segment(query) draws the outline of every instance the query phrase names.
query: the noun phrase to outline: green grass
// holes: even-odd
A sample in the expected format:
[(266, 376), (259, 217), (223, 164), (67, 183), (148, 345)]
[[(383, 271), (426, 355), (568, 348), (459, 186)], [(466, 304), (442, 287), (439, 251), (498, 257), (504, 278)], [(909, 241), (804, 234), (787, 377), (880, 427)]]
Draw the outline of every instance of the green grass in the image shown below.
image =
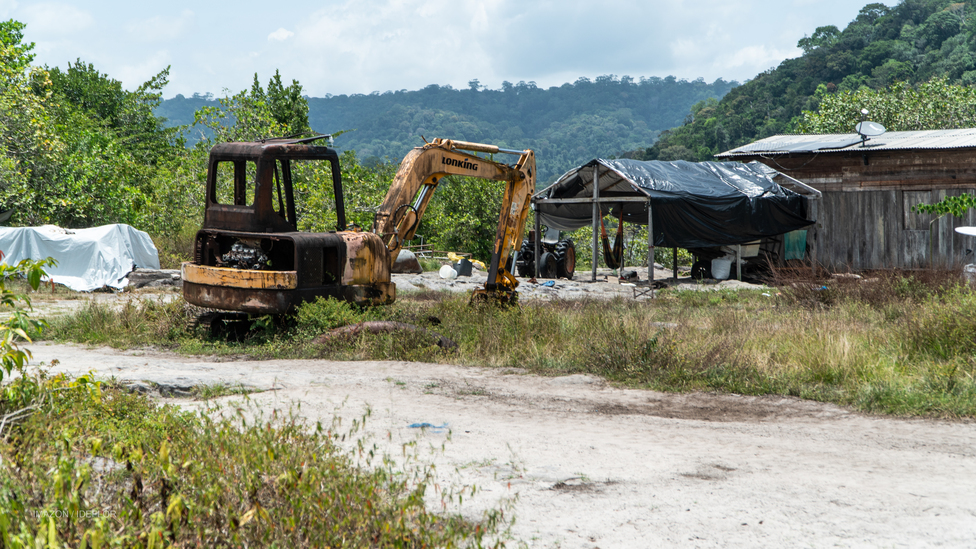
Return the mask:
[[(9, 426), (0, 442), (0, 547), (403, 547), (481, 547), (505, 525), (501, 510), (490, 510), (479, 523), (455, 515), (430, 513), (425, 506), (425, 493), (434, 491), (431, 467), (408, 463), (396, 465), (368, 444), (358, 443), (354, 454), (340, 448), (339, 440), (353, 440), (368, 417), (353, 422), (352, 426), (309, 424), (292, 414), (277, 411), (266, 418), (245, 403), (196, 413), (154, 403), (147, 397), (131, 394), (116, 386), (73, 382), (60, 376), (6, 386), (5, 395), (27, 390), (38, 407), (26, 421)], [(476, 489), (468, 486), (463, 492), (438, 491), (445, 501), (453, 504)], [(0, 400), (0, 415), (10, 411), (11, 399)]]
[(418, 258), (418, 262), (419, 262), (423, 271), (428, 272), (435, 272), (439, 270), (443, 265), (449, 264), (449, 261), (445, 260), (441, 260), (430, 258)]
[(240, 395), (249, 395), (258, 391), (253, 388), (241, 385), (234, 385), (222, 383), (204, 385), (195, 387), (193, 393), (194, 397), (200, 400), (211, 400), (227, 396)]
[[(881, 273), (878, 277), (840, 281), (782, 280), (779, 291), (664, 291), (654, 300), (528, 302), (514, 308), (469, 305), (468, 296), (431, 292), (404, 295), (392, 306), (364, 310), (326, 299), (303, 307), (290, 326), (266, 324), (243, 343), (212, 340), (187, 328), (192, 312), (183, 304), (134, 303), (116, 312), (95, 304), (72, 316), (53, 320), (48, 338), (125, 347), (158, 345), (186, 353), (240, 355), (255, 358), (326, 358), (344, 360), (411, 360), (524, 370), (544, 375), (591, 373), (622, 385), (669, 391), (718, 391), (757, 395), (780, 394), (840, 404), (876, 413), (941, 417), (974, 417), (976, 408), (976, 293), (948, 273)], [(337, 327), (366, 320), (392, 320), (416, 324), (456, 341), (457, 350), (443, 350), (423, 335), (404, 333), (362, 336), (313, 345), (314, 336)]]

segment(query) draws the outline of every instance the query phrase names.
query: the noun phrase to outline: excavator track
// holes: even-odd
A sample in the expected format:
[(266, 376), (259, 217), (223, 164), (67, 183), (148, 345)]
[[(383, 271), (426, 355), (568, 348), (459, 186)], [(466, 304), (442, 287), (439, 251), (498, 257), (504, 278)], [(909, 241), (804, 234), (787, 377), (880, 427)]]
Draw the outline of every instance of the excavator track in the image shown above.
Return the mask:
[(211, 338), (220, 339), (243, 340), (251, 328), (251, 321), (248, 314), (218, 311), (207, 311), (196, 316), (190, 323), (189, 328), (194, 331), (201, 331)]

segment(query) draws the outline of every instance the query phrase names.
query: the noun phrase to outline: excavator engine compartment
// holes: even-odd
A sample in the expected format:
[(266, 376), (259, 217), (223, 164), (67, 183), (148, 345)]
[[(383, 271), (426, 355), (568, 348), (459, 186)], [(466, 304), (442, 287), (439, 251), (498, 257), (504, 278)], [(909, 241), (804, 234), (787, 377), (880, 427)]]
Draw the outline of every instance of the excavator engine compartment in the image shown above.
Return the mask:
[(269, 235), (206, 230), (198, 232), (193, 262), (184, 266), (185, 277), (184, 294), (188, 301), (203, 307), (259, 314), (278, 314), (288, 312), (300, 303), (324, 296), (367, 305), (393, 302), (396, 289), (391, 282), (381, 283), (374, 274), (384, 272), (382, 266), (384, 249), (379, 239), (369, 233), (343, 232), (317, 233), (284, 233)]

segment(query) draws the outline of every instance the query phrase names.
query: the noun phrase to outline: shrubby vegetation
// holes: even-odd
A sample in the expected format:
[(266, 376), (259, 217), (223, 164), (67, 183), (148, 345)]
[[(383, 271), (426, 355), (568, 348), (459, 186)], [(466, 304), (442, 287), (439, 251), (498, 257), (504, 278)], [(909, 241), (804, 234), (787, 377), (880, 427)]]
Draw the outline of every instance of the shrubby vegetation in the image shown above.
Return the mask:
[[(630, 154), (635, 158), (669, 160), (711, 160), (713, 155), (771, 135), (799, 131), (817, 131), (815, 126), (801, 125), (799, 117), (806, 111), (814, 112), (832, 94), (863, 93), (862, 88), (881, 89), (899, 82), (915, 85), (937, 77), (945, 79), (945, 83), (968, 86), (976, 82), (976, 13), (972, 3), (949, 0), (904, 0), (892, 8), (880, 3), (867, 4), (843, 31), (833, 26), (820, 27), (797, 44), (805, 52), (801, 57), (785, 60), (777, 67), (732, 90), (720, 100), (706, 100), (695, 105), (683, 125), (664, 133), (658, 143)], [(860, 117), (859, 113), (843, 121), (836, 129), (850, 134)]]
[[(363, 547), (394, 548), (503, 546), (497, 539), (506, 522), (502, 509), (491, 510), (477, 523), (449, 513), (435, 514), (427, 510), (424, 500), (435, 492), (432, 466), (421, 465), (417, 450), (408, 443), (396, 463), (360, 436), (365, 416), (349, 425), (311, 424), (284, 410), (263, 417), (257, 409), (241, 403), (226, 409), (207, 406), (199, 414), (161, 404), (111, 383), (96, 383), (86, 376), (75, 380), (41, 373), (9, 387), (7, 393), (32, 403), (34, 409), (4, 431), (0, 448), (0, 543), (4, 548), (109, 547)], [(437, 492), (446, 505), (455, 505), (478, 490), (471, 486), (455, 491), (438, 486)], [(355, 451), (342, 449), (355, 439), (360, 439)]]

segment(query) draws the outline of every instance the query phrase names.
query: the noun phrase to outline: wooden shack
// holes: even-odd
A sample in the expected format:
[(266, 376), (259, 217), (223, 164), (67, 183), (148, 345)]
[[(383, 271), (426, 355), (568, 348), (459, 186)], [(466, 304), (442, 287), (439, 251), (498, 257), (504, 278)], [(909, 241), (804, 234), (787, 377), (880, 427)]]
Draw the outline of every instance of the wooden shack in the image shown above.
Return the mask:
[(955, 267), (976, 261), (969, 250), (976, 249), (976, 238), (954, 233), (954, 227), (976, 225), (976, 212), (970, 211), (962, 218), (913, 213), (912, 207), (921, 203), (935, 203), (946, 197), (976, 192), (976, 128), (952, 130), (890, 132), (866, 139), (857, 134), (811, 135), (777, 135), (716, 155), (722, 160), (759, 161), (822, 192), (823, 197), (816, 230), (812, 233), (821, 265), (834, 270), (909, 269), (933, 266)]

